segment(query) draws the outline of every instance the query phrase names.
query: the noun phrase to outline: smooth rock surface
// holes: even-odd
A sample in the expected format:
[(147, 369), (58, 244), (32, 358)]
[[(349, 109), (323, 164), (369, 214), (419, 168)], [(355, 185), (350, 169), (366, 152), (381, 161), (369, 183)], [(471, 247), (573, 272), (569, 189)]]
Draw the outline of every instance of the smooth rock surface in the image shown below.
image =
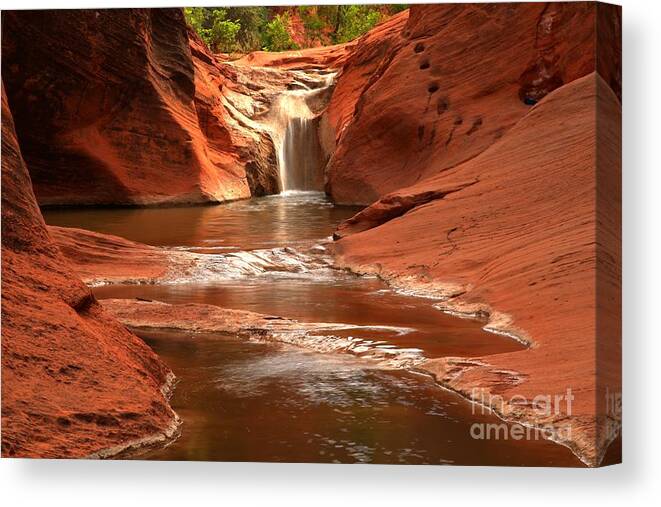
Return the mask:
[[(274, 148), (269, 138), (251, 129), (226, 97), (227, 71), (187, 29), (181, 9), (104, 9), (67, 11), (3, 11), (3, 76), (17, 132), (40, 205), (126, 204), (143, 205), (224, 201), (277, 191), (272, 182), (277, 182)], [(243, 94), (232, 101), (251, 100)], [(232, 94), (248, 93), (244, 88)]]
[[(336, 232), (338, 264), (358, 272), (377, 274), (399, 287), (440, 298), (438, 308), (463, 314), (489, 316), (488, 328), (507, 334), (531, 346), (527, 350), (467, 361), (461, 358), (433, 360), (426, 365), (441, 382), (469, 397), (500, 395), (508, 402), (498, 410), (507, 418), (529, 424), (554, 424), (560, 429), (572, 426), (571, 435), (561, 440), (590, 465), (598, 464), (619, 423), (617, 414), (605, 413), (605, 392), (618, 393), (621, 379), (619, 370), (620, 212), (620, 102), (601, 77), (593, 72), (548, 94), (499, 140), (471, 160), (388, 195), (343, 224)], [(569, 388), (576, 397), (570, 409), (565, 407), (547, 417), (536, 412), (531, 404), (522, 406), (507, 401), (522, 395), (529, 403), (538, 395), (561, 395)]]
[(39, 457), (43, 458), (104, 457), (166, 441), (175, 435), (179, 422), (166, 397), (174, 381), (171, 371), (142, 340), (131, 333), (100, 306), (90, 291), (75, 274), (49, 236), (32, 192), (30, 179), (20, 152), (3, 88), (2, 101), (2, 457)]
[(406, 368), (417, 367), (427, 361), (419, 348), (402, 348), (380, 341), (343, 336), (336, 336), (337, 332), (365, 329), (376, 331), (406, 332), (407, 328), (397, 328), (389, 326), (363, 326), (345, 323), (304, 322), (282, 317), (226, 308), (205, 304), (168, 304), (164, 302), (129, 299), (103, 299), (102, 306), (124, 324), (136, 332), (145, 331), (164, 330), (191, 333), (234, 335), (243, 339), (252, 339), (260, 341), (271, 341), (293, 345), (323, 353), (349, 353), (366, 360), (374, 361), (384, 368)]
[[(554, 89), (592, 72), (597, 68), (597, 11), (603, 26), (617, 24), (619, 12), (615, 7), (585, 2), (568, 3), (456, 4), (413, 5), (409, 12), (394, 17), (365, 36), (345, 64), (328, 110), (329, 122), (334, 128), (337, 144), (327, 170), (327, 191), (336, 202), (368, 205), (391, 192), (452, 168), (476, 156), (497, 141), (529, 111), (531, 106)], [(600, 63), (609, 60), (608, 55), (599, 55), (599, 73), (618, 90), (620, 78), (615, 65)]]

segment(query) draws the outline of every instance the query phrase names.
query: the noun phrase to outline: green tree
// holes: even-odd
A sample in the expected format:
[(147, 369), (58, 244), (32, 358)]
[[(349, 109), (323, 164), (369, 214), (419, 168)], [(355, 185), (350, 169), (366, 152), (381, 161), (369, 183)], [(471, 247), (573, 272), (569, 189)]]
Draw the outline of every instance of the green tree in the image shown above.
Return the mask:
[(381, 14), (378, 10), (379, 6), (369, 5), (346, 5), (344, 6), (339, 6), (337, 27), (335, 37), (337, 42), (348, 42), (365, 33), (375, 26), (381, 20)]
[(217, 51), (229, 53), (238, 50), (237, 36), (241, 28), (240, 22), (227, 19), (227, 11), (224, 9), (212, 9), (211, 45), (210, 46)]
[(284, 8), (266, 7), (232, 7), (220, 8), (192, 7), (184, 8), (184, 13), (189, 24), (213, 51), (232, 52), (246, 52), (262, 49), (273, 51), (279, 51), (298, 48), (290, 34), (290, 13), (297, 13), (303, 24), (305, 41), (304, 46), (309, 47), (319, 43), (323, 44), (345, 42), (355, 39), (374, 27), (382, 19), (409, 7), (406, 3), (389, 5), (334, 5), (304, 6)]
[(325, 20), (320, 15), (318, 11), (319, 7), (299, 6), (298, 10), (304, 26), (305, 30), (306, 45), (311, 46), (317, 41), (321, 41), (323, 30), (327, 25)]
[(203, 29), (206, 19), (206, 8), (193, 8), (187, 7), (183, 9), (185, 17), (189, 25), (197, 31)]
[(211, 34), (209, 30), (209, 14), (207, 8), (188, 8), (184, 8), (184, 15), (188, 23), (197, 33), (208, 46), (211, 38)]
[(389, 6), (388, 4), (390, 14), (396, 14), (400, 12), (409, 8), (409, 4), (390, 4)]
[(269, 11), (268, 7), (228, 7), (227, 12), (228, 18), (234, 20), (239, 23), (241, 27), (237, 35), (237, 41), (241, 50), (247, 52), (258, 50), (262, 48), (263, 31), (268, 19)]
[(289, 21), (289, 17), (286, 13), (274, 16), (274, 18), (265, 25), (263, 42), (264, 42), (263, 49), (267, 51), (281, 51), (293, 49), (298, 49), (298, 47), (292, 39), (288, 31)]
[(184, 13), (188, 23), (200, 36), (209, 47), (215, 51), (230, 52), (236, 51), (239, 47), (237, 37), (242, 25), (239, 21), (228, 19), (228, 10), (223, 8), (184, 8)]

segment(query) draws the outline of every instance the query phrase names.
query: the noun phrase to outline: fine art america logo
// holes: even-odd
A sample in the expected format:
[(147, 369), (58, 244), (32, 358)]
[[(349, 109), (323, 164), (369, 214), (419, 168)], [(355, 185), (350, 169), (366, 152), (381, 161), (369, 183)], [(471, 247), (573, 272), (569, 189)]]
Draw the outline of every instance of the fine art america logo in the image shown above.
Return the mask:
[[(473, 415), (479, 414), (485, 415), (495, 411), (502, 414), (507, 412), (506, 407), (530, 407), (533, 415), (540, 420), (553, 420), (558, 416), (571, 416), (574, 397), (569, 387), (565, 394), (542, 394), (535, 396), (532, 400), (520, 395), (514, 395), (508, 399), (499, 395), (485, 394), (482, 390), (474, 389), (471, 397), (474, 401), (472, 408)], [(537, 440), (541, 438), (566, 440), (571, 438), (571, 424), (555, 425), (551, 423), (544, 425), (531, 426), (515, 423), (476, 422), (471, 425), (470, 434), (473, 439), (480, 440)]]

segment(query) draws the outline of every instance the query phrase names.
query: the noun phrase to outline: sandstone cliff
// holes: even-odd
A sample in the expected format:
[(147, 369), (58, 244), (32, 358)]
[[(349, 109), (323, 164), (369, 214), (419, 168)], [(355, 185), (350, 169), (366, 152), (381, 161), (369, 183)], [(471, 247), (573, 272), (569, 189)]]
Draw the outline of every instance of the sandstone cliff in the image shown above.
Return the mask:
[(328, 111), (338, 137), (337, 147), (327, 169), (327, 190), (336, 202), (369, 204), (390, 192), (451, 168), (476, 156), (497, 141), (527, 113), (531, 106), (551, 91), (599, 68), (603, 78), (619, 93), (619, 70), (612, 53), (596, 59), (598, 14), (602, 34), (608, 27), (619, 26), (619, 11), (611, 6), (585, 2), (571, 3), (467, 4), (415, 5), (407, 13), (396, 16), (365, 36), (345, 64)]
[(276, 190), (270, 182), (275, 181), (274, 147), (270, 139), (245, 126), (225, 100), (224, 91), (227, 79), (220, 71), (216, 61), (193, 37), (191, 41), (180, 9), (46, 11), (3, 11), (3, 51), (2, 72), (22, 148), (39, 204), (153, 204), (231, 200)]
[(73, 273), (68, 263), (51, 240), (37, 206), (27, 171), (17, 141), (3, 88), (2, 101), (2, 457), (64, 457), (107, 456), (171, 438), (177, 430), (178, 418), (169, 406), (166, 395), (173, 382), (173, 374), (147, 346), (103, 310), (89, 290)]
[[(508, 334), (530, 346), (524, 351), (481, 358), (445, 358), (426, 365), (442, 383), (480, 402), (498, 394), (506, 400), (504, 407), (494, 406), (505, 418), (535, 425), (554, 425), (558, 438), (589, 464), (598, 464), (620, 421), (602, 409), (606, 391), (619, 392), (619, 303), (620, 277), (619, 255), (620, 177), (620, 105), (617, 97), (595, 72), (550, 92), (497, 142), (471, 160), (388, 195), (344, 223), (336, 232), (338, 264), (363, 273), (376, 273), (394, 284), (438, 297), (440, 310), (490, 317), (486, 328)], [(533, 400), (537, 395), (562, 395), (570, 388), (576, 398), (570, 409), (547, 415), (536, 412)], [(508, 401), (520, 396), (527, 401), (522, 404)], [(597, 219), (597, 196), (602, 210)], [(597, 145), (602, 147), (597, 166)], [(570, 435), (561, 433), (571, 427)]]

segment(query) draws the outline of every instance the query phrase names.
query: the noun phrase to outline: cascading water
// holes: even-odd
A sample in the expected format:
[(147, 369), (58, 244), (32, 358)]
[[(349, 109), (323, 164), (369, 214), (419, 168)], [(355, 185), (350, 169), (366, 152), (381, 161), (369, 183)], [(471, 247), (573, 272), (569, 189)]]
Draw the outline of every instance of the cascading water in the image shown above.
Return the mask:
[(333, 83), (334, 74), (315, 76), (313, 80), (308, 73), (305, 77), (310, 86), (304, 82), (297, 82), (301, 89), (291, 90), (284, 93), (277, 102), (273, 110), (273, 136), (277, 149), (281, 192), (296, 190), (321, 191), (324, 184), (323, 171), (325, 157), (320, 144), (318, 132), (319, 116), (312, 110), (319, 107), (321, 98)]

